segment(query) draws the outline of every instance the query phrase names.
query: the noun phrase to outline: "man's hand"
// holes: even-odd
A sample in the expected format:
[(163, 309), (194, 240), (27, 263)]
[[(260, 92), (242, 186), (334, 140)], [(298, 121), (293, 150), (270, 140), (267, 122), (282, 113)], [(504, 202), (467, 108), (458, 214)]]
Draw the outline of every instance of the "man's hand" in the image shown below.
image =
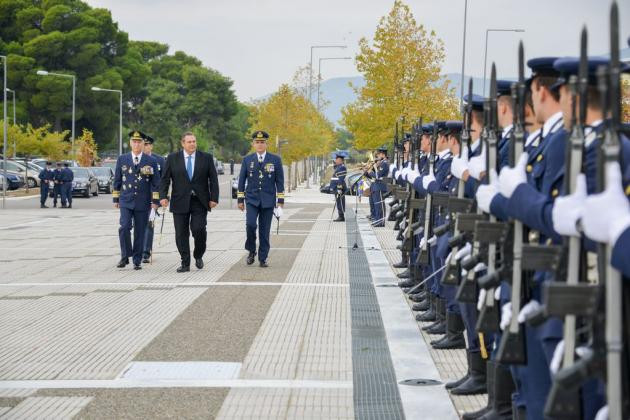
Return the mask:
[(151, 204), (151, 208), (154, 209), (160, 208), (159, 207), (159, 205), (155, 204)]
[(242, 211), (244, 211), (245, 207), (244, 203), (238, 203), (238, 208)]
[(216, 207), (218, 204), (217, 202), (211, 201), (209, 202), (209, 206), (211, 209)]
[(284, 203), (277, 203), (277, 206), (281, 208), (283, 207)]
[(167, 199), (164, 199), (160, 200), (160, 203), (162, 207), (167, 208), (169, 203), (169, 200)]
[(114, 203), (114, 208), (120, 208), (120, 204), (118, 203)]

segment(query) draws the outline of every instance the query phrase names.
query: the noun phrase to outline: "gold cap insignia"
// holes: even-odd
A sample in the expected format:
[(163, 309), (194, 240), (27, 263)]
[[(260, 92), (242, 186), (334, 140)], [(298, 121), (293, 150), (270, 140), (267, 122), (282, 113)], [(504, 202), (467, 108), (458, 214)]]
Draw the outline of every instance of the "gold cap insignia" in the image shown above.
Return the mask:
[(256, 136), (258, 138), (263, 138), (263, 136), (262, 132), (258, 132)]

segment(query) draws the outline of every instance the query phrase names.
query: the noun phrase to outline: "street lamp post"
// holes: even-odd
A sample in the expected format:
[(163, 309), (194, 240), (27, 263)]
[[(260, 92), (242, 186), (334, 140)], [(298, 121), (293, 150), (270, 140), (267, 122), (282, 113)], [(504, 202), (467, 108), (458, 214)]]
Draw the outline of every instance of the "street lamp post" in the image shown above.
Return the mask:
[(486, 82), (486, 76), (487, 60), (488, 38), (490, 32), (525, 32), (525, 30), (523, 29), (488, 29), (486, 30), (485, 41), (484, 64), (483, 85), (483, 93), (485, 96)]
[(319, 45), (317, 46), (311, 46), (310, 49), (309, 73), (308, 95), (309, 101), (313, 102), (312, 101), (312, 76), (313, 56), (313, 49), (335, 48), (339, 48), (344, 49), (348, 47), (345, 45)]
[(463, 31), (463, 39), (462, 62), (461, 76), (460, 85), (460, 109), (463, 115), (463, 106), (464, 86), (465, 64), (466, 37), (467, 19), (467, 6), (468, 0), (465, 0), (464, 20)]
[(6, 208), (6, 197), (8, 180), (7, 175), (7, 148), (8, 150), (7, 139), (8, 132), (7, 125), (7, 57), (8, 56), (0, 55), (0, 57), (3, 61), (3, 163), (3, 171), (4, 175), (3, 184), (3, 197), (2, 201), (3, 209)]
[(123, 149), (122, 140), (122, 113), (123, 95), (122, 90), (108, 89), (97, 87), (92, 87), (91, 90), (97, 92), (101, 91), (108, 92), (114, 92), (120, 94), (119, 111), (119, 156), (122, 155), (122, 147)]
[(41, 76), (53, 76), (71, 78), (72, 80), (72, 117), (71, 140), (71, 148), (72, 160), (76, 159), (75, 158), (74, 144), (75, 138), (75, 121), (76, 99), (76, 76), (74, 75), (58, 73), (49, 72), (44, 70), (40, 70), (36, 73)]
[[(13, 111), (13, 126), (17, 125), (16, 124), (16, 104), (15, 91), (9, 88), (5, 88), (7, 92), (12, 93)], [(16, 157), (16, 140), (14, 136), (14, 152), (13, 156), (15, 160)]]
[(351, 57), (322, 57), (324, 58), (319, 58), (318, 70), (317, 91), (317, 109), (319, 112), (320, 108), (320, 89), (321, 69), (321, 63), (322, 61), (331, 60), (349, 60), (353, 58)]

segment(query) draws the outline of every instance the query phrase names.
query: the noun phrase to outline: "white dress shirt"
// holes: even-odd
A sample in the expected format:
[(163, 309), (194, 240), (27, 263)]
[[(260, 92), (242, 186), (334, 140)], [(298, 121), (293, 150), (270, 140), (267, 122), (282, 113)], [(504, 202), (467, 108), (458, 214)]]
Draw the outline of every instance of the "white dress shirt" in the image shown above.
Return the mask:
[[(134, 164), (135, 165), (139, 164), (142, 158), (142, 154), (144, 154), (141, 152), (137, 155), (136, 155), (132, 152), (131, 151), (132, 159), (132, 160)], [(137, 161), (136, 159), (137, 157)]]
[(257, 156), (258, 162), (263, 162), (265, 160), (266, 154), (266, 150), (262, 155), (257, 153), (256, 152)]

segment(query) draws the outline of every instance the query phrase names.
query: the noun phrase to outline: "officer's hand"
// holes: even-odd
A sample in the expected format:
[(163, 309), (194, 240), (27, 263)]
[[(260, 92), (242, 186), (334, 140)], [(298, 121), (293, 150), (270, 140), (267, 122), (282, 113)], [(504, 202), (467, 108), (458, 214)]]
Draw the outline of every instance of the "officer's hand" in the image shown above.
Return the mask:
[(512, 195), (515, 189), (520, 185), (527, 182), (526, 167), (528, 157), (528, 153), (523, 153), (517, 163), (513, 168), (505, 167), (501, 170), (499, 177), (499, 192), (507, 198), (509, 199)]
[(154, 209), (160, 208), (159, 207), (159, 205), (155, 204), (151, 204), (151, 208)]
[(244, 203), (238, 203), (238, 208), (242, 211), (244, 211), (245, 205), (244, 207)]
[(553, 229), (560, 234), (566, 236), (575, 236), (579, 238), (580, 234), (577, 230), (577, 223), (581, 216), (585, 198), (586, 200), (587, 194), (586, 179), (584, 174), (579, 174), (578, 176), (576, 189), (574, 193), (562, 197), (556, 198), (552, 211)]
[(114, 203), (114, 208), (119, 208), (120, 207), (119, 203)]
[(216, 207), (218, 204), (218, 203), (211, 201), (209, 202), (209, 206), (211, 209)]
[(161, 206), (165, 208), (168, 207), (169, 201), (168, 199), (164, 199), (160, 200), (160, 202)]
[(476, 198), (478, 207), (486, 213), (490, 213), (490, 205), (493, 199), (498, 193), (498, 177), (494, 168), (490, 173), (490, 183), (480, 185), (476, 193)]
[(451, 166), (451, 174), (457, 178), (462, 179), (464, 172), (468, 171), (468, 166), (467, 161), (463, 158), (455, 157), (452, 159)]
[(283, 207), (284, 203), (277, 203), (277, 206), (281, 208)]

